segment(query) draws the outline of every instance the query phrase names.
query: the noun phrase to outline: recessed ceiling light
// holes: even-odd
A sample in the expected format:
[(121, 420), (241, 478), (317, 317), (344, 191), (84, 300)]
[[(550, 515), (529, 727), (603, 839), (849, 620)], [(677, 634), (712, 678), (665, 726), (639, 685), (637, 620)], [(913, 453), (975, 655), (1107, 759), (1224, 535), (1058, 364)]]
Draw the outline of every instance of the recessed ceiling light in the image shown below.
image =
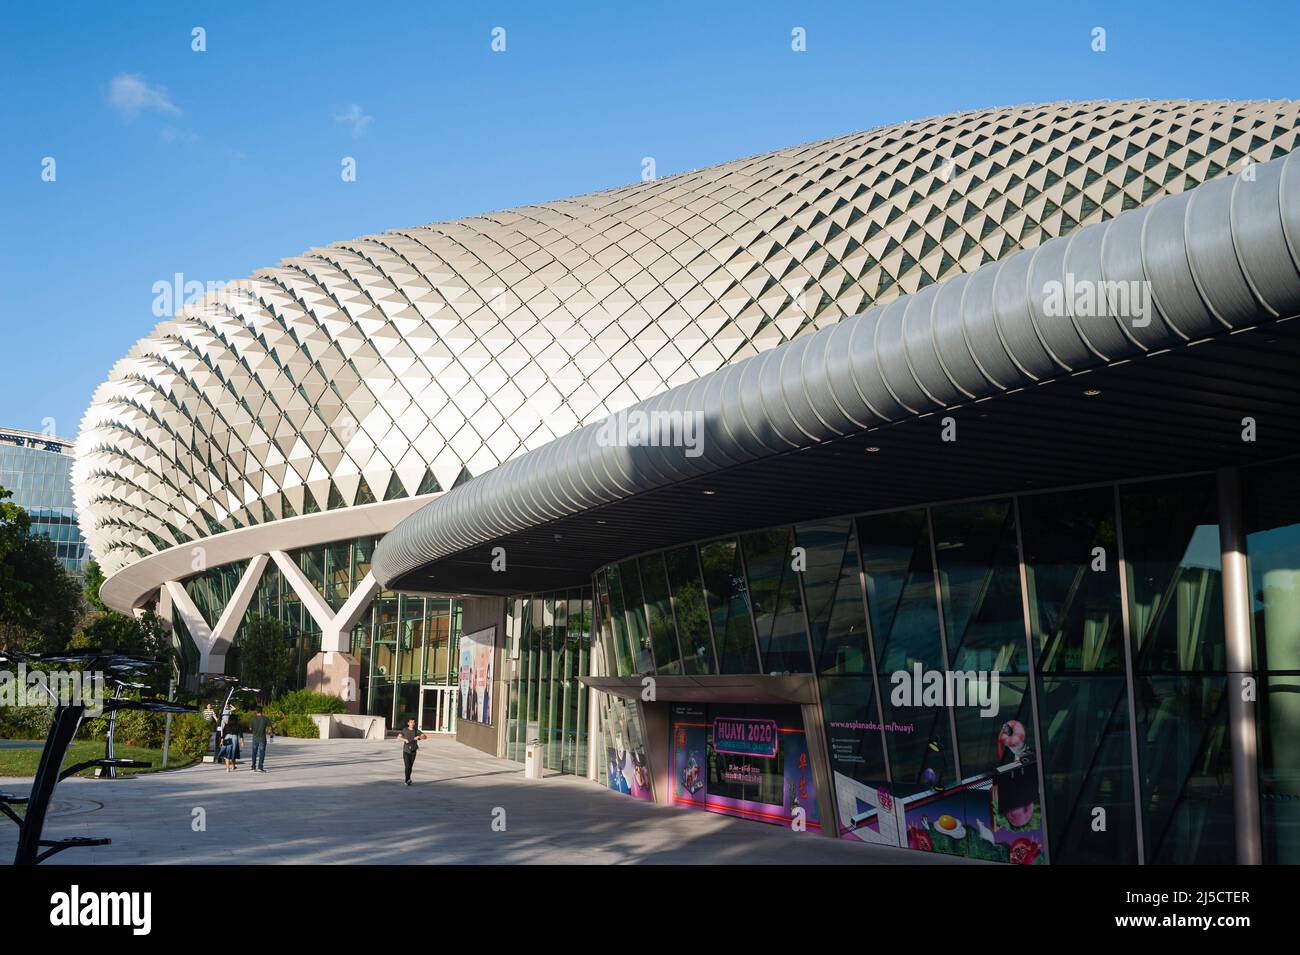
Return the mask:
[(880, 448), (877, 446), (869, 446), (864, 449), (868, 453), (876, 453), (880, 451)]
[(716, 492), (712, 490), (704, 490), (702, 493), (707, 496), (711, 496), (715, 494)]
[(1095, 397), (1099, 396), (1103, 393), (1098, 389), (1092, 388), (1094, 389), (1086, 389), (1083, 394), (1087, 397)]

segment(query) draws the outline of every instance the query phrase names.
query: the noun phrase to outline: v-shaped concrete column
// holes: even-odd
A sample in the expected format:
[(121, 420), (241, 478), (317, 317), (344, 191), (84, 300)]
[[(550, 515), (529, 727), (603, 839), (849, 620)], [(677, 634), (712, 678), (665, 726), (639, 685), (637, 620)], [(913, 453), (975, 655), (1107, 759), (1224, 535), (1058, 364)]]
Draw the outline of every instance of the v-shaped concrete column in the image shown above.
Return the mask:
[(214, 628), (209, 625), (180, 581), (168, 581), (164, 586), (169, 601), (180, 614), (187, 630), (200, 653), (199, 672), (204, 673), (224, 673), (225, 657), (268, 562), (267, 555), (258, 555), (251, 560)]
[(284, 551), (273, 551), (270, 555), (291, 587), (322, 632), (322, 652), (346, 651), (349, 647), (348, 638), (351, 630), (379, 590), (378, 584), (370, 572), (363, 578), (337, 613), (332, 610), (319, 591), (308, 579), (295, 561)]
[(192, 600), (181, 581), (166, 581), (160, 594), (159, 614), (170, 622), (173, 606), (180, 615), (189, 634), (200, 654), (199, 670), (203, 673), (223, 673), (228, 650), (268, 564), (273, 561), (290, 587), (322, 632), (322, 651), (328, 653), (349, 650), (351, 631), (381, 589), (372, 574), (367, 573), (340, 609), (335, 612), (293, 559), (281, 550), (253, 557), (215, 627), (210, 625)]

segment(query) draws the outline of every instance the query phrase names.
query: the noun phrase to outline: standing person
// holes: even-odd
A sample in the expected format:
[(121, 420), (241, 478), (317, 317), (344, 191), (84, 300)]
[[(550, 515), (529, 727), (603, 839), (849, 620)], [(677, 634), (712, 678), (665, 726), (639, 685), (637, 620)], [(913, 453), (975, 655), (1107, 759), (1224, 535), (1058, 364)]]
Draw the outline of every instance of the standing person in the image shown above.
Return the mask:
[(202, 716), (203, 715), (209, 734), (209, 748), (215, 758), (219, 745), (219, 736), (217, 722), (217, 715), (210, 701), (205, 706)]
[(427, 739), (427, 735), (418, 731), (416, 727), (416, 720), (408, 717), (406, 728), (399, 731), (397, 738), (403, 741), (403, 757), (405, 773), (405, 785), (412, 786), (411, 775), (418, 748), (418, 741)]
[(266, 752), (268, 733), (273, 736), (272, 724), (269, 718), (264, 715), (261, 706), (256, 706), (254, 712), (254, 716), (250, 719), (249, 729), (252, 735), (253, 744), (251, 769), (256, 772), (265, 773), (264, 764)]
[(238, 755), (239, 740), (242, 732), (237, 715), (232, 711), (225, 722), (223, 732), (224, 743), (222, 750), (228, 773), (236, 770), (235, 761)]

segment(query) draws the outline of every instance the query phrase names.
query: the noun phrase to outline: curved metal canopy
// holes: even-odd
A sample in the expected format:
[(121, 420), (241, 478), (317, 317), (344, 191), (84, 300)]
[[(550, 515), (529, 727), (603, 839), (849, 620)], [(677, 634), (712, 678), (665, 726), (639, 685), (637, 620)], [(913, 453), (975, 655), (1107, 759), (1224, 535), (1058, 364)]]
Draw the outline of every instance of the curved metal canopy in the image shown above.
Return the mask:
[[(670, 390), (621, 412), (626, 421), (699, 421), (698, 446), (629, 446), (610, 440), (609, 419), (577, 430), (454, 489), (407, 518), (383, 539), (374, 556), (374, 575), (386, 587), (430, 565), (483, 545), (635, 497), (880, 427), (1219, 336), (1273, 319), (1300, 315), (1300, 155), (1299, 151), (1137, 209), (920, 290)], [(1086, 296), (1093, 291), (1103, 299), (1090, 309)]]

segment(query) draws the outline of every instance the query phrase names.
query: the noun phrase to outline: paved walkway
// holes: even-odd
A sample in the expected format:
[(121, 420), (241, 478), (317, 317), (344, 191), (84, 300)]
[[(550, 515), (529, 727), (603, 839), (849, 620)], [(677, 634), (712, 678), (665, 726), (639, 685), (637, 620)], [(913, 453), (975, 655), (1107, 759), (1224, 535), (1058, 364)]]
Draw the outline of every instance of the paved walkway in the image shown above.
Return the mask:
[[(421, 863), (767, 863), (878, 864), (944, 862), (944, 857), (898, 849), (877, 849), (701, 811), (654, 805), (614, 793), (590, 781), (557, 775), (538, 781), (525, 780), (519, 764), (493, 758), (448, 739), (434, 738), (422, 744), (411, 788), (403, 785), (400, 746), (393, 741), (277, 739), (269, 745), (266, 775), (242, 768), (230, 775), (213, 763), (115, 781), (76, 778), (60, 783), (44, 834), (50, 838), (85, 835), (112, 837), (112, 846), (69, 850), (49, 861), (81, 864), (190, 863)], [(0, 862), (12, 859), (16, 827), (0, 818)], [(506, 810), (506, 832), (491, 829), (493, 808)], [(25, 791), (30, 780), (0, 779), (0, 789)], [(198, 807), (206, 814), (206, 831), (192, 831), (192, 820)]]

